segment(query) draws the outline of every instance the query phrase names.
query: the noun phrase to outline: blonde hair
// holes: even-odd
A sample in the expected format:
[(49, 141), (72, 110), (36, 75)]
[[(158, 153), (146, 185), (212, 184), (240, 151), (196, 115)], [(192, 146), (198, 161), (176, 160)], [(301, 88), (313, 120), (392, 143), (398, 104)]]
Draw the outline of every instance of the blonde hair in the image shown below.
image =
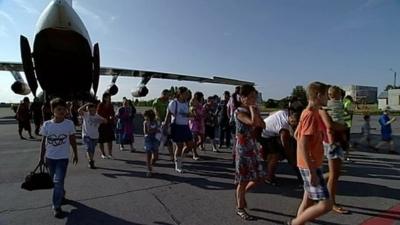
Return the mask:
[(340, 99), (342, 95), (342, 89), (340, 87), (336, 86), (331, 86), (330, 88), (329, 86), (328, 93), (328, 94), (333, 96), (335, 97), (339, 96)]
[(321, 82), (313, 82), (309, 84), (306, 91), (307, 92), (307, 96), (308, 100), (316, 100), (318, 96), (318, 94), (326, 94), (328, 89), (328, 85), (325, 84)]

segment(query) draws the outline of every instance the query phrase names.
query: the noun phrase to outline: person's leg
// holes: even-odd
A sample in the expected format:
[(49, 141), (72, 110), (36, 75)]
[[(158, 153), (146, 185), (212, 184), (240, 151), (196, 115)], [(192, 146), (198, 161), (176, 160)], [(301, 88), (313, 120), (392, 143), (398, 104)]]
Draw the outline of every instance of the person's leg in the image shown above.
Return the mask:
[(348, 211), (344, 209), (337, 205), (335, 197), (336, 197), (338, 181), (340, 175), (340, 171), (342, 162), (340, 158), (336, 158), (338, 159), (334, 159), (328, 160), (329, 172), (329, 176), (328, 180), (327, 185), (332, 201), (334, 211), (338, 212), (339, 213), (348, 213)]
[(305, 207), (303, 211), (299, 214), (298, 214), (296, 218), (291, 221), (291, 225), (302, 225), (309, 221), (313, 220), (328, 212), (332, 209), (332, 201), (329, 199), (321, 201), (320, 201), (316, 204), (311, 205), (309, 201), (311, 201), (312, 200), (307, 200), (307, 201), (304, 205), (304, 206), (308, 206), (310, 207)]
[(169, 152), (170, 160), (173, 161), (174, 161), (174, 157), (173, 144), (170, 138), (166, 141), (168, 141), (167, 146)]
[(228, 125), (230, 124), (226, 125), (226, 129), (225, 133), (226, 137), (226, 147), (229, 148), (231, 147), (231, 133), (232, 133), (230, 125)]
[(147, 151), (146, 154), (146, 163), (148, 171), (147, 176), (149, 176), (151, 174), (152, 170), (152, 155), (151, 151)]
[(110, 142), (107, 142), (108, 151), (109, 153), (109, 155), (112, 159), (113, 154), (112, 156), (112, 148), (113, 146), (112, 141), (108, 141)]
[(224, 137), (226, 132), (225, 130), (225, 126), (221, 124), (220, 128), (219, 137), (219, 148), (222, 148), (222, 146), (224, 143), (224, 139), (225, 139)]
[(175, 156), (175, 170), (180, 173), (182, 172), (182, 155), (184, 143), (176, 143), (174, 158)]
[(101, 158), (105, 159), (106, 157), (104, 146), (104, 143), (99, 143), (99, 148), (101, 152)]
[(18, 121), (18, 132), (21, 139), (25, 139), (22, 134), (23, 126), (22, 122), (20, 121)]
[(267, 167), (268, 173), (266, 179), (270, 182), (271, 182), (275, 179), (276, 171), (278, 165), (279, 159), (279, 154), (275, 153), (269, 153), (267, 157)]
[(314, 201), (310, 199), (309, 200), (308, 194), (305, 190), (304, 192), (302, 202), (301, 202), (297, 211), (297, 212), (296, 216), (298, 217), (300, 215), (308, 208), (314, 204)]
[(64, 181), (68, 164), (68, 159), (61, 159), (57, 160), (47, 159), (46, 161), (48, 166), (49, 166), (50, 175), (52, 176), (54, 184), (53, 195), (53, 208), (56, 209), (60, 209), (61, 207), (62, 200), (64, 197), (65, 192), (64, 189)]
[(245, 202), (246, 202), (245, 198), (246, 188), (248, 184), (248, 182), (242, 182), (238, 184), (236, 188), (236, 199), (237, 203), (236, 208), (241, 209), (245, 208)]

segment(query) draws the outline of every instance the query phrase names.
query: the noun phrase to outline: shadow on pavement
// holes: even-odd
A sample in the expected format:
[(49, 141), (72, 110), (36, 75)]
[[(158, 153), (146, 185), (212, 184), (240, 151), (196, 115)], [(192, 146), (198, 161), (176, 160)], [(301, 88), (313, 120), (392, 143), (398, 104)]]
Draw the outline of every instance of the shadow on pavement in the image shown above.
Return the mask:
[(360, 214), (369, 216), (373, 217), (377, 217), (394, 220), (400, 221), (400, 217), (399, 212), (395, 211), (387, 210), (376, 209), (370, 208), (361, 207), (357, 206), (340, 204), (343, 206), (349, 209), (352, 213), (356, 214)]
[[(210, 190), (227, 190), (234, 189), (233, 183), (227, 183), (215, 181), (211, 181), (207, 179), (203, 178), (190, 177), (186, 177), (179, 175), (176, 176), (174, 175), (162, 173), (153, 173), (152, 177), (147, 179), (159, 179), (169, 181), (173, 183), (184, 183), (192, 185), (203, 189)], [(116, 178), (121, 176), (126, 177), (141, 177), (145, 178), (146, 176), (145, 172), (128, 170), (110, 168), (98, 167), (98, 169), (112, 171), (117, 173), (102, 173), (105, 177)]]
[(102, 224), (125, 225), (141, 225), (141, 224), (130, 222), (110, 215), (106, 213), (93, 208), (91, 208), (77, 201), (69, 200), (68, 204), (72, 206), (76, 207), (76, 209), (72, 209), (71, 212), (67, 213), (66, 218), (67, 220), (66, 225), (94, 225)]

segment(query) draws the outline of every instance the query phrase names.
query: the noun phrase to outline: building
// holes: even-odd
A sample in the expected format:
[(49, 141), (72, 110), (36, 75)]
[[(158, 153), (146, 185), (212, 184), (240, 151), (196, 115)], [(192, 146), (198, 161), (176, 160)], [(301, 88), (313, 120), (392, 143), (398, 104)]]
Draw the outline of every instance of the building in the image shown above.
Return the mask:
[(377, 102), (377, 95), (378, 89), (377, 87), (365, 86), (354, 85), (351, 85), (347, 86), (343, 86), (342, 89), (346, 92), (345, 96), (350, 95), (353, 99), (355, 101), (360, 104), (376, 104)]
[(387, 91), (383, 91), (379, 96), (378, 107), (380, 110), (388, 109), (391, 111), (400, 111), (400, 89), (391, 89)]
[(380, 93), (378, 97), (378, 109), (383, 110), (387, 108), (388, 106), (388, 91), (384, 91)]

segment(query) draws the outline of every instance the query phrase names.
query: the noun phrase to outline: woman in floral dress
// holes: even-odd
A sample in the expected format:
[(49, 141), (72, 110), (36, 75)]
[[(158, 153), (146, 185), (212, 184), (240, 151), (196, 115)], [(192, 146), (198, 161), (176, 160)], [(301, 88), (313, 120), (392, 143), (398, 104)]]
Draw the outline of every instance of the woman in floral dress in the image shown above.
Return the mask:
[(265, 125), (260, 115), (260, 113), (256, 105), (257, 91), (252, 85), (243, 85), (240, 89), (241, 103), (234, 113), (234, 117), (236, 125), (236, 135), (235, 156), (235, 169), (236, 199), (236, 214), (245, 220), (251, 220), (255, 219), (244, 210), (247, 206), (245, 198), (245, 195), (248, 190), (255, 186), (257, 182), (262, 180), (266, 176), (265, 163), (262, 158), (257, 147), (256, 142), (255, 131), (257, 127), (265, 128)]

